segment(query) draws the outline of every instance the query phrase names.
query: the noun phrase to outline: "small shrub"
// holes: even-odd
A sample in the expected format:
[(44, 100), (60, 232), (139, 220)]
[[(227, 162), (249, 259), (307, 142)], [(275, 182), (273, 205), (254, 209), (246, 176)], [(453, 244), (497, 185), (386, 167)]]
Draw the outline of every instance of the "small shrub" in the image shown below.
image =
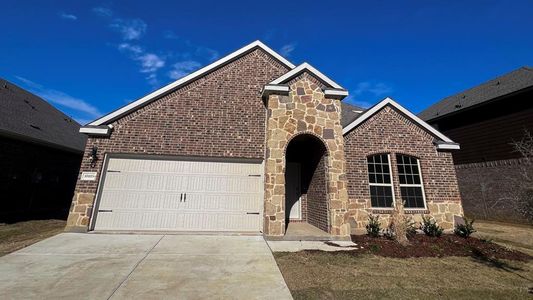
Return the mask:
[(370, 220), (366, 226), (367, 234), (368, 235), (372, 237), (378, 237), (381, 231), (381, 225), (379, 221), (379, 216), (369, 215), (368, 219)]
[(476, 231), (473, 226), (474, 220), (469, 221), (466, 217), (463, 217), (465, 224), (457, 224), (454, 230), (454, 233), (459, 236), (464, 238), (468, 238), (472, 233), (476, 232)]
[(421, 230), (428, 236), (435, 237), (439, 237), (441, 236), (443, 232), (443, 228), (438, 225), (435, 220), (434, 220), (429, 217), (422, 216)]
[(369, 248), (370, 248), (371, 252), (379, 252), (381, 248), (380, 246), (375, 244), (371, 244)]
[(415, 236), (417, 232), (416, 222), (414, 221), (413, 221), (412, 217), (410, 217), (406, 219), (406, 231), (407, 237), (411, 238)]

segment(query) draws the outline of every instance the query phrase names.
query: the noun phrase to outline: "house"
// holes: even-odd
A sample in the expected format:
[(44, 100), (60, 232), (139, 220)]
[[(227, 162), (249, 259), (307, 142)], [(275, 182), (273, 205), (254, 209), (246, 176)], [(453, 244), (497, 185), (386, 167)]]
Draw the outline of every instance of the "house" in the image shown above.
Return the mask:
[(341, 102), (349, 93), (343, 87), (306, 62), (296, 66), (262, 43), (256, 41), (195, 72), (98, 119), (79, 129), (89, 136), (67, 225), (67, 231), (109, 230), (116, 231), (200, 231), (261, 232), (267, 236), (280, 237), (295, 223), (308, 224), (334, 236), (341, 237), (364, 230), (369, 214), (388, 216), (394, 201), (405, 200), (407, 212), (418, 217), (422, 214), (431, 214), (445, 229), (453, 226), (454, 215), (462, 215), (461, 201), (456, 181), (451, 152), (460, 146), (388, 97), (366, 111)]
[(522, 139), (526, 130), (533, 133), (533, 68), (523, 67), (509, 73), (462, 92), (439, 101), (418, 115), (418, 116), (455, 141), (461, 144), (461, 149), (453, 154), (460, 191), (465, 211), (469, 215), (478, 218), (516, 221), (522, 218), (513, 207), (513, 197), (522, 178), (520, 172), (525, 162), (511, 144)]
[(39, 97), (5, 80), (0, 78), (0, 191), (2, 207), (0, 211), (0, 223), (11, 222), (32, 219), (55, 218), (63, 219), (67, 218), (85, 145), (86, 136), (78, 132), (80, 125)]

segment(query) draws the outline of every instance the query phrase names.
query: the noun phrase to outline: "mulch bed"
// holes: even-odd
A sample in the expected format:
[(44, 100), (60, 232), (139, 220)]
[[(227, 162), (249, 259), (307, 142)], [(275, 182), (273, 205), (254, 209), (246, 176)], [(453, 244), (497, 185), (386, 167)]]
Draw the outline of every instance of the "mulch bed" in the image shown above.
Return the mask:
[(449, 234), (438, 237), (430, 237), (422, 234), (418, 234), (409, 239), (411, 244), (407, 246), (402, 246), (395, 241), (382, 237), (371, 237), (366, 235), (352, 236), (352, 241), (357, 244), (359, 249), (350, 251), (344, 251), (342, 252), (357, 255), (363, 253), (372, 254), (385, 257), (400, 258), (429, 257), (462, 256), (468, 256), (480, 259), (504, 259), (522, 261), (530, 261), (533, 257), (521, 252), (512, 250), (491, 242), (482, 240), (472, 237), (464, 238)]

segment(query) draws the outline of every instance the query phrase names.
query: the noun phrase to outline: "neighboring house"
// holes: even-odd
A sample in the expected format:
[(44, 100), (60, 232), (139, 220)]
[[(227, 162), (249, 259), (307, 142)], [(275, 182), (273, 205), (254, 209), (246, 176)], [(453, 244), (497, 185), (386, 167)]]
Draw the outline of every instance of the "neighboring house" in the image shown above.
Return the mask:
[(5, 80), (0, 78), (0, 191), (2, 206), (0, 210), (0, 223), (32, 219), (55, 218), (67, 218), (87, 136), (78, 133), (80, 125), (39, 97)]
[(522, 139), (526, 130), (533, 133), (533, 68), (523, 67), (460, 93), (443, 99), (419, 114), (421, 118), (457, 142), (461, 144), (461, 150), (453, 152), (453, 156), (463, 204), (466, 214), (478, 218), (516, 220), (521, 217), (512, 209), (519, 181), (524, 180), (519, 173), (524, 162), (511, 144)]
[(260, 42), (256, 41), (187, 76), (84, 126), (80, 131), (89, 135), (67, 227), (68, 231), (109, 230), (262, 232), (268, 236), (282, 236), (292, 222), (305, 222), (338, 237), (363, 231), (370, 213), (386, 216), (390, 214), (393, 201), (405, 201), (408, 213), (418, 216), (423, 213), (432, 215), (443, 227), (452, 228), (455, 215), (462, 215), (462, 209), (450, 150), (459, 149), (458, 145), (389, 98), (366, 111), (340, 102), (349, 93), (335, 82), (305, 62), (297, 67)]

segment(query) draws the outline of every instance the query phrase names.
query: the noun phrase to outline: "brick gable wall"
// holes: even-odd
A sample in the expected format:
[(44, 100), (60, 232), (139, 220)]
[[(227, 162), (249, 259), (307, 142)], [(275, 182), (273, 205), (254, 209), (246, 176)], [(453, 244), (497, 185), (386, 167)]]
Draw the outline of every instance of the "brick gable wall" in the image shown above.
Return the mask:
[[(415, 218), (419, 219), (420, 213), (429, 213), (436, 219), (439, 224), (448, 229), (453, 226), (453, 215), (462, 214), (461, 200), (451, 153), (437, 151), (433, 143), (435, 138), (390, 106), (386, 106), (359, 126), (345, 136), (345, 154), (347, 170), (348, 190), (350, 202), (348, 216), (352, 228), (362, 229), (367, 221), (368, 213), (379, 214), (385, 211), (372, 210), (370, 203), (370, 194), (368, 182), (367, 156), (379, 153), (391, 153), (391, 168), (394, 185), (395, 199), (401, 199), (395, 154), (400, 153), (418, 157), (420, 162), (426, 198), (427, 210), (414, 211)], [(385, 221), (388, 214), (382, 214)]]
[[(248, 54), (177, 90), (113, 122), (114, 131), (109, 138), (89, 137), (80, 171), (97, 171), (97, 181), (78, 181), (67, 226), (75, 230), (83, 231), (87, 229), (105, 153), (126, 153), (164, 155), (202, 156), (217, 157), (264, 158), (265, 144), (265, 128), (266, 110), (260, 96), (260, 90), (265, 84), (287, 72), (287, 68), (272, 58), (262, 50), (256, 49)], [(93, 146), (97, 146), (100, 159), (93, 169), (88, 159)]]

